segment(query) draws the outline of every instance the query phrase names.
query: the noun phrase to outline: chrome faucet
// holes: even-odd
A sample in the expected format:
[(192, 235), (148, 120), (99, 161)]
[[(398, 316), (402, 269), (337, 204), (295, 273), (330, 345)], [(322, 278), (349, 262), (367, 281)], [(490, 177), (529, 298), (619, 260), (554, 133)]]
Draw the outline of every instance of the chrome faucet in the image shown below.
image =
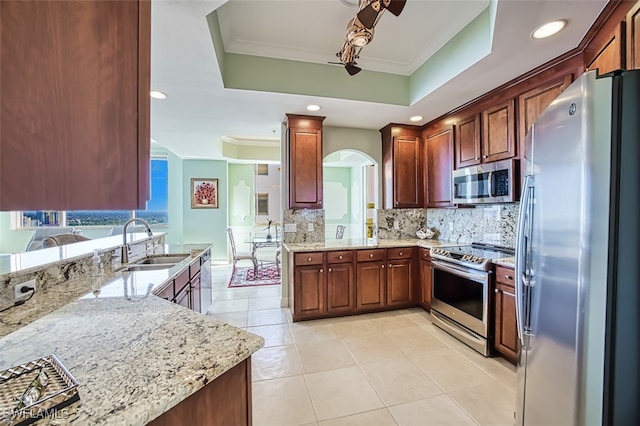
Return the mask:
[(129, 259), (129, 250), (130, 248), (127, 242), (127, 229), (129, 225), (134, 222), (142, 222), (146, 229), (147, 234), (150, 238), (153, 235), (150, 226), (148, 222), (143, 219), (139, 218), (132, 218), (125, 223), (123, 229), (123, 243), (121, 253), (121, 263), (124, 264), (128, 263)]

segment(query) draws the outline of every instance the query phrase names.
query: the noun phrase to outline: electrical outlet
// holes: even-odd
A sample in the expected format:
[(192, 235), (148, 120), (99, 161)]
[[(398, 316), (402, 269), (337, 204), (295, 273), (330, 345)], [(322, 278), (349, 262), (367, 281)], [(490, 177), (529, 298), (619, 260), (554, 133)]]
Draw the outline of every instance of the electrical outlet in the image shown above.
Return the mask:
[(308, 232), (313, 232), (314, 230), (314, 224), (312, 223), (308, 223), (308, 227), (307, 228)]
[(293, 223), (285, 223), (284, 226), (284, 232), (290, 233), (294, 233), (297, 232), (297, 224)]
[(399, 224), (400, 223), (396, 220), (394, 220), (393, 225), (393, 229), (398, 230), (400, 229)]
[[(23, 299), (29, 297), (31, 293), (31, 291), (25, 289), (30, 287), (34, 289), (34, 293), (36, 289), (36, 279), (31, 279), (33, 280), (26, 281), (22, 283), (15, 285), (14, 290), (14, 299), (15, 301)], [(23, 292), (23, 288), (25, 291)]]

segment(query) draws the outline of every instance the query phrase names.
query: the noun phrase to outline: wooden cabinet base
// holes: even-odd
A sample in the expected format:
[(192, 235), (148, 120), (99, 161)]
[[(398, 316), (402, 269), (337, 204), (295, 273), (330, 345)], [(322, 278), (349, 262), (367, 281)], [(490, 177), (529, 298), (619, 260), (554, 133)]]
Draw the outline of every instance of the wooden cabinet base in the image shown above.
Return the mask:
[(192, 426), (205, 425), (209, 426), (244, 425), (252, 425), (251, 380), (251, 362), (249, 357), (237, 365), (159, 417), (148, 424), (154, 426)]

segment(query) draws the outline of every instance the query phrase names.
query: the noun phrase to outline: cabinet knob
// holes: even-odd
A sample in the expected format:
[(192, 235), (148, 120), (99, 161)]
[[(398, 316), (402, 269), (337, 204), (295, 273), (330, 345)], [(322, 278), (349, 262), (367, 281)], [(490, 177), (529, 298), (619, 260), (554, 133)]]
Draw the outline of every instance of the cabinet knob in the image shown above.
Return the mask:
[(390, 269), (391, 267), (392, 269), (392, 264), (391, 263), (388, 265)]
[(488, 155), (484, 155), (483, 158), (486, 158), (484, 159), (488, 158)]
[(328, 268), (328, 272), (332, 272), (332, 268)]
[(321, 274), (323, 272), (323, 268), (322, 267), (319, 271)]
[(375, 256), (372, 254), (370, 254), (369, 257), (372, 258)]
[(341, 254), (339, 257), (339, 260), (342, 260), (343, 258), (343, 257)]
[(475, 160), (479, 160), (481, 158), (479, 157), (475, 157)]
[(505, 275), (505, 279), (510, 280), (514, 279), (513, 278), (513, 277), (509, 275)]
[(312, 260), (312, 258), (310, 257), (308, 257), (308, 261), (311, 262)]
[(381, 264), (381, 268), (384, 269), (385, 267), (384, 263), (382, 266)]
[(396, 201), (395, 204), (396, 205), (400, 204)]
[(496, 294), (500, 292), (498, 289), (494, 289), (494, 291)]

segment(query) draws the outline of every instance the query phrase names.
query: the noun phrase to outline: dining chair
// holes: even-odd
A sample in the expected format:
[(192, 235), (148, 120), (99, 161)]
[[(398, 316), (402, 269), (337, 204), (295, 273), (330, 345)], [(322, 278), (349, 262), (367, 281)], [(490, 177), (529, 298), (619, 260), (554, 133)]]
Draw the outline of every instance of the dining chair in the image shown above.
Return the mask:
[(338, 225), (336, 229), (336, 239), (343, 239), (345, 228), (345, 226), (343, 225)]
[(254, 268), (254, 272), (257, 273), (258, 265), (257, 260), (252, 252), (239, 252), (237, 251), (232, 229), (229, 227), (227, 230), (228, 235), (232, 251), (233, 261), (233, 268), (235, 272), (236, 264), (239, 260), (251, 260), (253, 264)]
[(76, 234), (68, 233), (60, 234), (52, 235), (45, 237), (42, 241), (42, 247), (47, 248), (65, 245), (90, 240), (90, 239), (84, 236)]

